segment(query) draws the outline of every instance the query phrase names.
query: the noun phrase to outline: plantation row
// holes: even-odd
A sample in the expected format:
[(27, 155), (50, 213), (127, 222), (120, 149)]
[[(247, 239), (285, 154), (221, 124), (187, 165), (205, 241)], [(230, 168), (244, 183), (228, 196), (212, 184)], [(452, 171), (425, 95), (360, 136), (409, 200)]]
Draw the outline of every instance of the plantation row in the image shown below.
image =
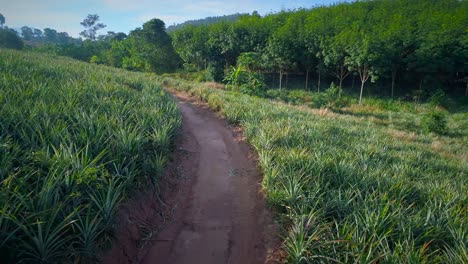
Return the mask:
[[(333, 113), (324, 109), (315, 110), (282, 104), (235, 93), (212, 89), (179, 80), (162, 78), (163, 85), (188, 92), (207, 102), (212, 108), (220, 111), (230, 121), (240, 125), (245, 129), (245, 135), (258, 153), (260, 165), (264, 173), (263, 186), (266, 191), (269, 203), (279, 212), (280, 220), (286, 231), (284, 245), (290, 263), (330, 263), (335, 261), (344, 263), (468, 263), (467, 242), (467, 178), (468, 166), (467, 154), (466, 114), (450, 117), (449, 129), (460, 134), (448, 136), (420, 133), (417, 128), (422, 121), (418, 114), (404, 113), (384, 121), (371, 117), (358, 117)], [(401, 122), (411, 122), (416, 129), (400, 126)], [(395, 113), (387, 111), (390, 116)]]
[(0, 49), (0, 258), (3, 263), (89, 263), (94, 261), (98, 252), (108, 245), (113, 235), (114, 217), (119, 203), (125, 199), (129, 192), (151, 184), (157, 190), (159, 177), (170, 153), (172, 137), (182, 121), (174, 101), (156, 85), (153, 78), (147, 75), (87, 64), (63, 58), (48, 58), (42, 55)]

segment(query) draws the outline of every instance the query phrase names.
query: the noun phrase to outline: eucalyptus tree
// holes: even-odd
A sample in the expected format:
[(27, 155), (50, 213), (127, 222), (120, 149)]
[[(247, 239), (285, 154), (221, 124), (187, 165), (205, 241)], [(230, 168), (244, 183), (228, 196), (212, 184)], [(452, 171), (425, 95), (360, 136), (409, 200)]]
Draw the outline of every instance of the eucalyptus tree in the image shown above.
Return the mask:
[(0, 28), (4, 26), (2, 25), (4, 25), (6, 20), (4, 16), (2, 16), (4, 15), (0, 13)]
[(80, 24), (86, 29), (81, 32), (80, 31), (80, 35), (87, 39), (91, 40), (95, 40), (96, 38), (97, 31), (106, 27), (106, 25), (102, 23), (98, 23), (100, 17), (96, 14), (89, 14)]

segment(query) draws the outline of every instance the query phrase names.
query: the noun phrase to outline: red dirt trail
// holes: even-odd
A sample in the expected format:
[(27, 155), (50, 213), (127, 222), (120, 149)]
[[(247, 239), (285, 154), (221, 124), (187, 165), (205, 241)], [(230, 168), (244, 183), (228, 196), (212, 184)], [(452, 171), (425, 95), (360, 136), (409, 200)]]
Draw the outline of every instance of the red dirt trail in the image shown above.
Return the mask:
[[(276, 228), (272, 221), (270, 213), (265, 207), (264, 198), (260, 191), (261, 176), (257, 168), (255, 155), (243, 138), (240, 130), (230, 127), (227, 122), (217, 116), (204, 105), (181, 93), (175, 93), (183, 118), (183, 124), (177, 143), (170, 175), (164, 176), (176, 178), (176, 183), (167, 184), (163, 196), (163, 200), (171, 211), (171, 218), (152, 239), (152, 244), (138, 248), (133, 245), (142, 245), (136, 240), (141, 239), (141, 232), (135, 231), (117, 235), (118, 241), (108, 255), (103, 257), (104, 263), (183, 264), (240, 264), (277, 263), (271, 250), (277, 247)], [(145, 205), (127, 207), (124, 215), (139, 215), (139, 220), (161, 226), (161, 221), (149, 219), (159, 207), (155, 205), (153, 196), (146, 199), (143, 197), (137, 200)], [(132, 225), (128, 221), (125, 225)], [(133, 229), (126, 226), (126, 230)]]

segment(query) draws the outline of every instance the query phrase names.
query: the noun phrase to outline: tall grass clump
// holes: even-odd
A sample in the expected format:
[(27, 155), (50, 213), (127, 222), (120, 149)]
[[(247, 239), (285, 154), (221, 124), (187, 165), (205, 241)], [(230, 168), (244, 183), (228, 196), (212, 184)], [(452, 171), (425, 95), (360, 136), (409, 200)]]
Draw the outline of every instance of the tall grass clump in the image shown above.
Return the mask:
[[(264, 173), (263, 186), (267, 194), (269, 203), (279, 213), (279, 220), (284, 228), (284, 248), (289, 263), (468, 263), (467, 253), (468, 193), (467, 131), (459, 129), (467, 126), (467, 119), (454, 119), (446, 125), (458, 133), (445, 135), (410, 131), (393, 126), (384, 126), (370, 119), (348, 114), (330, 113), (292, 106), (230, 92), (212, 89), (178, 80), (164, 79), (164, 85), (189, 92), (219, 109), (228, 120), (243, 127), (247, 138), (259, 155), (259, 163)], [(418, 114), (407, 117), (415, 124), (419, 123)]]
[(181, 121), (175, 102), (155, 82), (154, 77), (111, 68), (76, 62), (70, 59), (46, 57), (42, 55), (0, 49), (0, 259), (5, 263), (88, 263), (96, 261), (97, 253), (108, 245), (113, 235), (114, 217), (119, 204), (132, 190), (146, 187), (150, 182), (155, 185), (169, 153), (173, 136)]

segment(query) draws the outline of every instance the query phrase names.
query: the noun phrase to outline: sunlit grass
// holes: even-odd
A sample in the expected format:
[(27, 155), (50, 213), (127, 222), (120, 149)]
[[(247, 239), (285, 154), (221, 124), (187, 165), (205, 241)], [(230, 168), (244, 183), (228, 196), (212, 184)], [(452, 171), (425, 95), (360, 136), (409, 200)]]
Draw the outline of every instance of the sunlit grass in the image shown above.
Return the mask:
[[(259, 154), (259, 162), (264, 174), (263, 186), (266, 191), (270, 205), (276, 209), (284, 229), (284, 247), (290, 263), (468, 263), (467, 254), (468, 213), (467, 176), (468, 168), (466, 156), (468, 152), (467, 131), (458, 129), (467, 125), (467, 119), (452, 118), (448, 129), (456, 129), (459, 133), (442, 135), (424, 133), (418, 129), (404, 129), (394, 125), (384, 125), (349, 113), (328, 115), (320, 111), (275, 103), (268, 100), (212, 89), (182, 81), (165, 78), (161, 82), (168, 87), (189, 92), (210, 104), (215, 109), (219, 109), (228, 120), (243, 127), (247, 138)], [(403, 111), (404, 119), (417, 125), (419, 116)]]

